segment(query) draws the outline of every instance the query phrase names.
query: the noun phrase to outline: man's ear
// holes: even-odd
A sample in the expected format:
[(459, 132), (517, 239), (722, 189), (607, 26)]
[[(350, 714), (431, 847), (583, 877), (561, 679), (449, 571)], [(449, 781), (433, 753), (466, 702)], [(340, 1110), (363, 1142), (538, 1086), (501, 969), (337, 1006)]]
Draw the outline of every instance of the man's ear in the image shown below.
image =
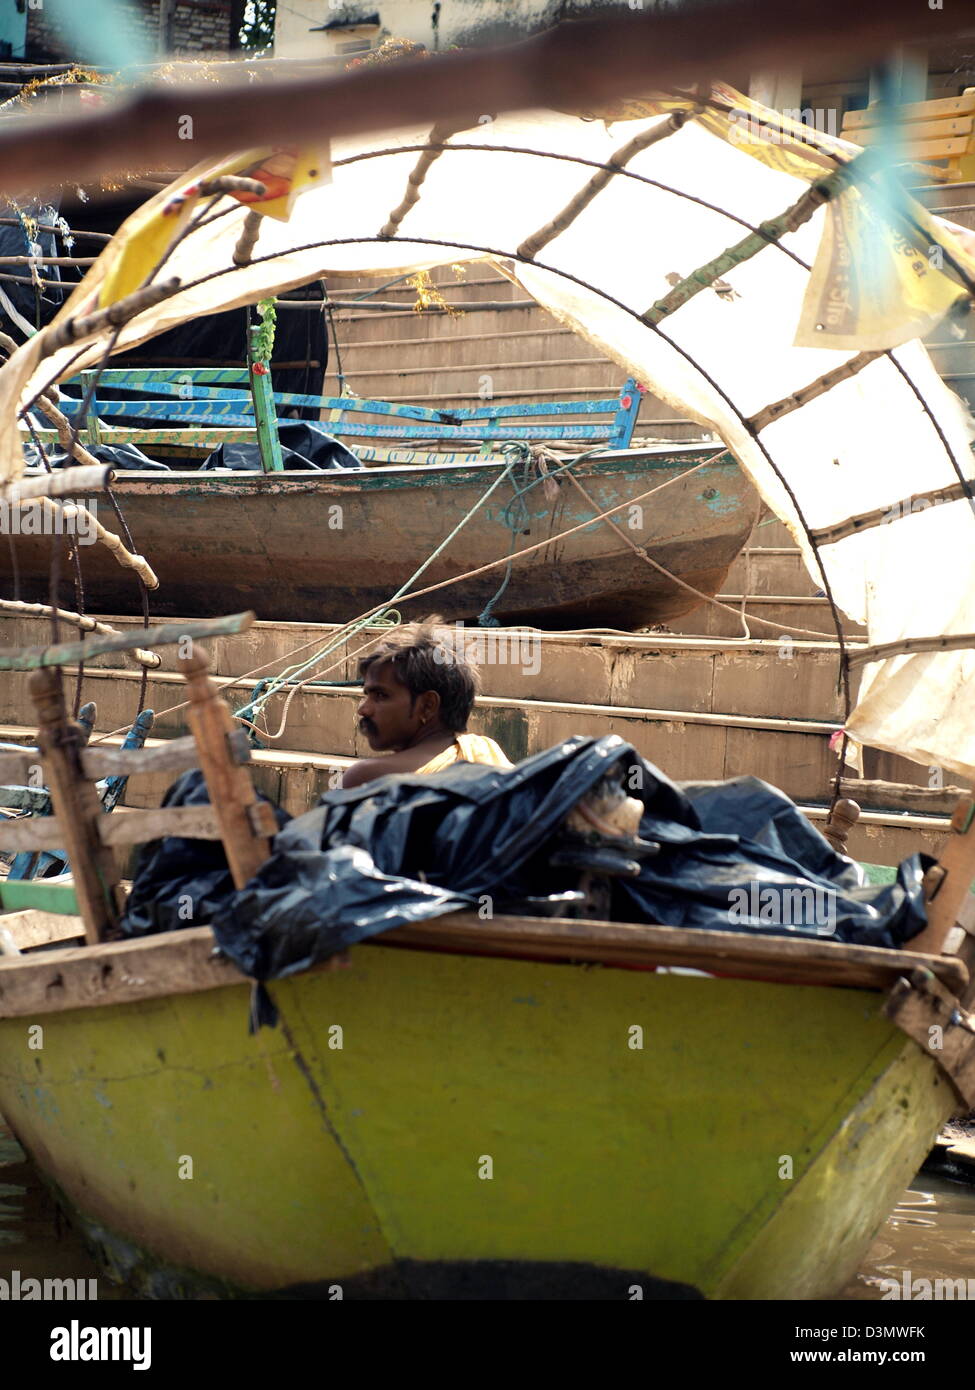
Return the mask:
[(418, 696), (416, 704), (418, 714), (422, 722), (428, 723), (437, 718), (439, 714), (441, 701), (438, 693), (434, 691), (425, 691)]

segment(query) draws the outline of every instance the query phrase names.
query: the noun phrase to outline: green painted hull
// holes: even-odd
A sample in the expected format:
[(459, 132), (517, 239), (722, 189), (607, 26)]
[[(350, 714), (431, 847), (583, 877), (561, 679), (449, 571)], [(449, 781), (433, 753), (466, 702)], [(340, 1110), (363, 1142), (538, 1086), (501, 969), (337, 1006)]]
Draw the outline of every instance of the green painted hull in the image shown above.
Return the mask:
[(816, 1298), (841, 1289), (955, 1102), (933, 1062), (882, 1016), (877, 991), (789, 985), (365, 946), (353, 950), (347, 971), (306, 973), (270, 986), (284, 1026), (249, 1037), (247, 985), (41, 1016), (43, 1049), (28, 1048), (29, 1018), (0, 1020), (0, 1112), (114, 1272), (154, 1295), (316, 1293), (322, 1296), (476, 1296)]

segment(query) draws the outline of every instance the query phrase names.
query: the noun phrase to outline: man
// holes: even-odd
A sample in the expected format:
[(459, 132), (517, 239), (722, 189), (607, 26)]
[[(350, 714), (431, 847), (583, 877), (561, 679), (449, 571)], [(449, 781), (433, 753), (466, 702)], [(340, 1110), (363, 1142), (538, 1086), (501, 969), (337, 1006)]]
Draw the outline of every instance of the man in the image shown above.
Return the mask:
[(437, 628), (438, 618), (434, 617), (398, 629), (358, 662), (364, 693), (356, 712), (359, 730), (365, 734), (371, 748), (388, 756), (358, 760), (343, 774), (342, 787), (354, 787), (379, 777), (396, 773), (432, 774), (460, 760), (502, 767), (513, 766), (494, 740), (465, 732), (480, 682), (478, 668), (463, 649), (462, 636), (455, 630)]

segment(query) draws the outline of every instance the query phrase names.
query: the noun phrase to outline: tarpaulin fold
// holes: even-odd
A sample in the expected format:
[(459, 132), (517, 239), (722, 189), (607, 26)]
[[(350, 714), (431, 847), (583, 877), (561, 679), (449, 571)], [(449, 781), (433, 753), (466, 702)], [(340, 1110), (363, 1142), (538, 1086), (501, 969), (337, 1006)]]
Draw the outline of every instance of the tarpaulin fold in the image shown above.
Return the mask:
[[(836, 854), (783, 794), (753, 777), (712, 784), (675, 784), (616, 735), (599, 738), (573, 737), (506, 770), (462, 763), (430, 776), (389, 776), (353, 789), (327, 792), (313, 810), (284, 824), (273, 844), (273, 855), (244, 889), (234, 891), (219, 842), (162, 840), (146, 848), (123, 924), (130, 936), (211, 922), (219, 946), (245, 974), (262, 981), (301, 971), (348, 946), (393, 927), (472, 907), (503, 913), (505, 902), (574, 887), (573, 873), (549, 863), (567, 813), (617, 766), (629, 794), (644, 801), (640, 837), (661, 847), (641, 864), (639, 878), (614, 879), (613, 919), (676, 926), (823, 937), (825, 924), (819, 918), (792, 926), (767, 922), (753, 887), (811, 893), (829, 904), (828, 934), (835, 940), (878, 946), (899, 947), (925, 925), (920, 882), (927, 860), (916, 854), (900, 866), (895, 884), (866, 886), (855, 863)], [(188, 773), (169, 790), (167, 806), (207, 800), (201, 774)]]

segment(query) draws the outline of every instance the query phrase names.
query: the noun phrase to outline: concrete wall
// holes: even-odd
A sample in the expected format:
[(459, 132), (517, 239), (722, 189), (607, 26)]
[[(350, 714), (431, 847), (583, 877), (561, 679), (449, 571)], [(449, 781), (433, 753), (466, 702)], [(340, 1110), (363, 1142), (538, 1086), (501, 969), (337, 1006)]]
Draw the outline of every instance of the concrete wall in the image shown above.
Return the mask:
[[(173, 53), (196, 57), (206, 54), (224, 53), (237, 46), (234, 18), (239, 7), (230, 0), (178, 0), (173, 17)], [(44, 6), (27, 10), (27, 56), (31, 61), (68, 60), (75, 57), (71, 42), (60, 33), (55, 18)], [(117, 0), (118, 9), (124, 17), (122, 21), (129, 32), (147, 52), (157, 53), (159, 40), (159, 0)]]
[(23, 0), (25, 10), (21, 13), (15, 0), (5, 0), (0, 5), (0, 45), (10, 45), (9, 53), (11, 58), (18, 59), (24, 57), (27, 18), (26, 11), (26, 0)]

